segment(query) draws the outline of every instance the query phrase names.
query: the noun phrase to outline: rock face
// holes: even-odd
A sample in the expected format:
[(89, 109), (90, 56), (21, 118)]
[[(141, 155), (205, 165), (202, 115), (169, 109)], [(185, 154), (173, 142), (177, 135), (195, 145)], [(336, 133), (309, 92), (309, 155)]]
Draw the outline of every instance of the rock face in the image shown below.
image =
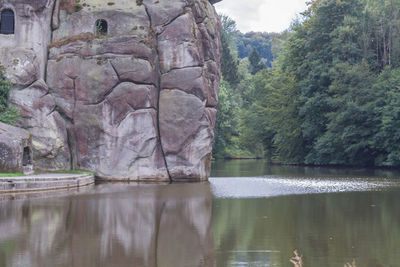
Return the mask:
[(0, 124), (0, 172), (12, 172), (23, 173), (28, 167), (32, 165), (31, 138), (29, 132), (25, 130), (15, 127), (1, 123)]
[(37, 167), (44, 169), (82, 169), (94, 171), (99, 178), (129, 180), (206, 180), (209, 174), (220, 72), (220, 36), (221, 26), (212, 4), (207, 0), (145, 0), (141, 1), (123, 0), (112, 2), (101, 0), (81, 0), (79, 5), (73, 0), (0, 0), (0, 11), (3, 7), (12, 9), (16, 17), (15, 33), (11, 35), (0, 35), (0, 61), (6, 67), (8, 78), (15, 84), (11, 94), (11, 103), (20, 109), (23, 119), (20, 126), (29, 130), (33, 136), (34, 161)]

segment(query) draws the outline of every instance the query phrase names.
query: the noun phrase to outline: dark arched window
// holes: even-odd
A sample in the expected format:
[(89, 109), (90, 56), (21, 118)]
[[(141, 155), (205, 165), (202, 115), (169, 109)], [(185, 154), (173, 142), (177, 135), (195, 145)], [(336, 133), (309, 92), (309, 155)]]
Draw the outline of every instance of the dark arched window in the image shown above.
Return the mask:
[(13, 11), (9, 9), (4, 9), (6, 10), (1, 11), (0, 24), (0, 34), (14, 34), (15, 20), (14, 13)]
[(108, 25), (107, 21), (103, 19), (100, 19), (96, 21), (96, 34), (99, 35), (107, 35), (108, 33)]

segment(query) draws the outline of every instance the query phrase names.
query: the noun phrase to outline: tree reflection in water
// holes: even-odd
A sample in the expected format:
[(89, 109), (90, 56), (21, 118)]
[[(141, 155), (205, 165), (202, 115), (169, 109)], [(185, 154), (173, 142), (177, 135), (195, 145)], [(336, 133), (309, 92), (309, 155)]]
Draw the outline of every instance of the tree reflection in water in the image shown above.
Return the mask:
[(58, 198), (0, 202), (0, 266), (172, 266), (215, 266), (211, 212), (212, 204), (212, 196), (209, 184), (152, 185), (98, 185), (93, 192), (79, 195)]
[(268, 198), (231, 199), (219, 198), (213, 200), (213, 224), (217, 262), (217, 266), (239, 266), (243, 263), (249, 264), (243, 266), (271, 266), (294, 267), (289, 260), (293, 255), (293, 249), (298, 248), (299, 253), (303, 256), (303, 267), (337, 267), (356, 259), (357, 266), (368, 267), (399, 266), (400, 256), (398, 249), (400, 245), (400, 210), (398, 206), (400, 199), (400, 192), (397, 188), (392, 191), (332, 193), (328, 194), (293, 195)]

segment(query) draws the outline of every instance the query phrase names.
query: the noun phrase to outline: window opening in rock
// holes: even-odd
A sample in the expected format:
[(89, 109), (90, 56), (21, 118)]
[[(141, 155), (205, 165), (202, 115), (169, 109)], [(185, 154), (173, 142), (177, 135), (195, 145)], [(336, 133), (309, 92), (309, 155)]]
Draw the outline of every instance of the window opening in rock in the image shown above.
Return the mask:
[(14, 13), (13, 11), (9, 9), (6, 9), (1, 12), (0, 21), (0, 34), (14, 34), (15, 22), (15, 18)]
[(100, 19), (96, 21), (96, 34), (99, 35), (107, 35), (108, 33), (108, 25), (107, 21), (103, 19)]
[(23, 166), (27, 166), (32, 164), (30, 149), (29, 147), (25, 147), (23, 153)]

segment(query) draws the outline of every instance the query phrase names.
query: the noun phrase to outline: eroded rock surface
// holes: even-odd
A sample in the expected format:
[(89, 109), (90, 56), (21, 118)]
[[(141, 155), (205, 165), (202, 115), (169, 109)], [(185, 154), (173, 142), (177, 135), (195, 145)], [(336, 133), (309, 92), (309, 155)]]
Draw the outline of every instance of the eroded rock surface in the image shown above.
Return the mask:
[[(145, 0), (141, 1), (121, 0), (110, 5), (106, 0), (80, 0), (81, 8), (72, 0), (42, 0), (33, 2), (39, 6), (32, 9), (35, 19), (29, 20), (16, 20), (16, 32), (14, 37), (0, 35), (0, 41), (6, 37), (10, 44), (23, 35), (17, 32), (31, 25), (39, 37), (49, 54), (40, 53), (36, 43), (24, 42), (15, 46), (0, 44), (1, 53), (0, 60), (6, 68), (9, 78), (15, 85), (11, 95), (11, 102), (20, 109), (23, 119), (20, 126), (30, 130), (32, 134), (35, 161), (40, 169), (84, 169), (94, 171), (97, 176), (104, 179), (143, 180), (206, 180), (209, 174), (220, 72), (220, 36), (221, 26), (213, 6), (206, 0), (171, 0), (167, 1)], [(11, 7), (22, 1), (0, 0), (0, 6), (5, 3)], [(36, 22), (47, 23), (47, 30), (40, 31)], [(25, 15), (16, 7), (15, 12), (18, 18)]]
[(31, 164), (31, 158), (32, 154), (31, 149), (31, 137), (28, 131), (19, 128), (4, 124), (0, 122), (0, 172), (9, 172), (24, 173), (24, 167)]

